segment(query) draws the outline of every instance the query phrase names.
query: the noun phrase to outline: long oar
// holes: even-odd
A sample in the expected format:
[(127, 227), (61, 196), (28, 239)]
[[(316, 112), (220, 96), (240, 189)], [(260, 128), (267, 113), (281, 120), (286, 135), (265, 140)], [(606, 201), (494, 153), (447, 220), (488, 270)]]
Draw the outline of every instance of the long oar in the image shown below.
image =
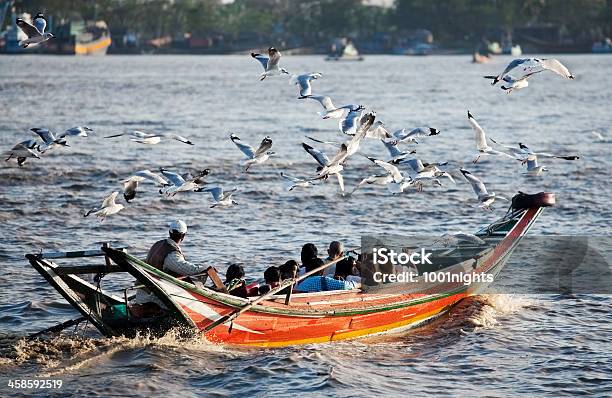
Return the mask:
[(78, 317), (80, 318), (73, 319), (54, 326), (38, 332), (29, 335), (26, 339), (32, 339), (44, 334), (51, 333), (56, 333), (65, 329), (69, 327), (80, 323), (86, 319), (85, 317)]
[(247, 311), (262, 301), (279, 292), (287, 287), (291, 286), (308, 277), (348, 257), (347, 255), (322, 265), (312, 270), (297, 278), (292, 279), (282, 283), (277, 287), (272, 289), (267, 293), (261, 296), (249, 303), (227, 315), (223, 316), (200, 331), (199, 333), (205, 333), (220, 325), (233, 320), (243, 313)]

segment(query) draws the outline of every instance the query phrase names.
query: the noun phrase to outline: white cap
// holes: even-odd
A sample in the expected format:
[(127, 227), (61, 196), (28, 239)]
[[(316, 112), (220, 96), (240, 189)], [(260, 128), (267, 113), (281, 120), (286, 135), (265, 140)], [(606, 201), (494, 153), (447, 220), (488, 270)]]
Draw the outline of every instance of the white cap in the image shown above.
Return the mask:
[(170, 223), (170, 232), (175, 231), (184, 234), (187, 232), (187, 227), (186, 223), (181, 220), (175, 220)]

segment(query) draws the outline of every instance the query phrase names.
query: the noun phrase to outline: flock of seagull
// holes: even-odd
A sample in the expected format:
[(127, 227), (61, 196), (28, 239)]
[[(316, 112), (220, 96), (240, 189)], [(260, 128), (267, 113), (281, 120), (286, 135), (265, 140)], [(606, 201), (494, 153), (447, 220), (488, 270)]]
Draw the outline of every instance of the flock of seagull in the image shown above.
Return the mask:
[[(298, 99), (317, 101), (323, 109), (318, 114), (323, 119), (337, 119), (339, 131), (344, 140), (325, 141), (312, 137), (306, 137), (313, 145), (302, 141), (302, 147), (317, 163), (312, 175), (304, 177), (292, 176), (283, 171), (279, 174), (285, 181), (287, 190), (312, 187), (332, 177), (337, 181), (342, 195), (353, 194), (364, 185), (384, 185), (394, 196), (410, 188), (421, 191), (426, 187), (442, 186), (442, 177), (455, 184), (455, 178), (444, 168), (449, 162), (425, 162), (413, 156), (416, 152), (410, 145), (440, 134), (440, 130), (429, 126), (395, 130), (392, 134), (383, 122), (376, 120), (376, 111), (367, 111), (363, 105), (351, 104), (336, 107), (329, 96), (313, 94), (312, 81), (322, 78), (322, 74), (317, 72), (294, 75), (280, 66), (281, 52), (270, 46), (267, 56), (251, 52), (251, 57), (260, 63), (263, 68), (260, 80), (276, 76), (289, 75), (289, 83), (299, 86)], [(139, 184), (148, 181), (158, 186), (160, 195), (173, 196), (183, 192), (209, 192), (214, 202), (211, 207), (229, 207), (238, 203), (231, 197), (237, 190), (224, 191), (222, 187), (208, 185), (204, 179), (211, 173), (208, 169), (180, 174), (161, 168), (157, 171), (141, 170), (121, 181), (125, 203), (129, 203), (135, 198)], [(472, 113), (467, 111), (468, 121), (475, 133), (476, 152), (473, 163), (486, 156), (496, 156), (526, 165), (526, 176), (539, 176), (548, 169), (538, 164), (538, 158), (553, 158), (567, 160), (579, 159), (577, 155), (561, 155), (533, 151), (522, 142), (515, 145), (503, 144), (489, 138)], [(575, 77), (556, 59), (526, 58), (514, 60), (498, 75), (484, 77), (493, 80), (493, 85), (503, 81), (501, 88), (507, 92), (527, 87), (527, 79), (546, 69), (570, 79)], [(86, 137), (93, 131), (90, 127), (81, 126), (68, 129), (56, 137), (48, 128), (31, 128), (41, 141), (30, 139), (16, 144), (7, 154), (6, 162), (14, 158), (21, 167), (30, 158), (40, 159), (40, 155), (56, 147), (69, 146), (67, 140), (77, 137)], [(228, 138), (244, 155), (243, 171), (248, 172), (251, 167), (263, 164), (276, 153), (270, 150), (274, 144), (270, 136), (264, 137), (257, 149), (243, 142), (234, 132)], [(349, 193), (345, 189), (343, 174), (349, 157), (360, 154), (378, 168), (378, 173), (364, 177)], [(147, 145), (155, 145), (165, 140), (175, 140), (186, 145), (195, 145), (189, 139), (173, 133), (151, 133), (135, 130), (103, 137), (110, 138), (127, 137), (130, 141)], [(508, 200), (488, 191), (482, 180), (466, 169), (460, 168), (460, 172), (471, 185), (481, 208), (493, 210), (492, 204), (497, 199)], [(26, 45), (47, 40), (53, 35), (44, 33), (46, 22), (42, 14), (38, 14), (31, 25), (20, 19), (16, 23), (29, 37)], [(114, 191), (103, 200), (101, 206), (90, 209), (83, 216), (93, 214), (102, 220), (121, 211), (125, 206), (117, 202), (119, 191)], [(360, 151), (360, 146), (364, 139), (379, 140), (387, 152), (387, 157), (374, 157)], [(330, 156), (320, 149), (313, 147), (317, 144), (328, 146)]]

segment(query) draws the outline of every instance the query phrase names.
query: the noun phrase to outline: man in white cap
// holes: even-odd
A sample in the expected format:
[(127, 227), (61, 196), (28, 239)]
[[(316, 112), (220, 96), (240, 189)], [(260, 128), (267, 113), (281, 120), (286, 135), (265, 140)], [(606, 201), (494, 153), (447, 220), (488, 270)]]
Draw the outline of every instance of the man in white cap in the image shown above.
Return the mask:
[(163, 239), (153, 244), (147, 255), (146, 262), (151, 265), (175, 277), (188, 276), (203, 272), (206, 267), (193, 265), (186, 260), (180, 248), (180, 244), (185, 238), (187, 231), (187, 224), (181, 220), (175, 220), (170, 224), (169, 233), (169, 238)]

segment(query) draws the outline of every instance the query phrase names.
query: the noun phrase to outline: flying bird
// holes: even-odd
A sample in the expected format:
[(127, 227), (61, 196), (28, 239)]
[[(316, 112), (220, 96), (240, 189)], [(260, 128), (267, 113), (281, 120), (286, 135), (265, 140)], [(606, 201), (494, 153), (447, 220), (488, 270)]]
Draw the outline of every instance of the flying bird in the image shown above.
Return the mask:
[[(40, 31), (38, 28), (26, 22), (20, 18), (16, 18), (16, 25), (27, 35), (27, 39), (23, 40), (18, 43), (22, 48), (26, 48), (31, 45), (36, 45), (40, 43), (44, 42), (54, 37), (53, 33)], [(35, 19), (35, 23), (38, 22), (42, 26), (39, 15), (42, 16), (42, 14), (38, 14)], [(45, 22), (45, 28), (46, 26), (46, 20)]]
[(479, 203), (478, 207), (480, 207), (492, 211), (493, 207), (491, 206), (496, 199), (509, 200), (505, 198), (497, 195), (493, 192), (489, 193), (486, 188), (483, 182), (477, 177), (465, 169), (461, 168), (460, 170), (466, 179), (471, 185), (473, 190), (477, 196)]
[(314, 179), (328, 179), (329, 176), (334, 175), (336, 176), (341, 192), (344, 193), (344, 180), (342, 175), (343, 167), (341, 161), (345, 159), (344, 155), (346, 154), (346, 145), (342, 144), (340, 149), (334, 159), (330, 160), (327, 155), (323, 152), (314, 148), (306, 143), (302, 143), (303, 148), (321, 165), (317, 168), (318, 176)]
[(93, 213), (95, 215), (100, 218), (100, 222), (104, 221), (106, 217), (117, 213), (126, 207), (121, 204), (117, 204), (115, 201), (119, 192), (114, 191), (103, 200), (101, 207), (88, 210), (83, 216), (86, 217)]
[(258, 149), (256, 150), (249, 145), (242, 143), (239, 137), (236, 134), (232, 133), (230, 135), (230, 139), (247, 158), (243, 165), (245, 166), (245, 172), (247, 172), (252, 165), (257, 164), (261, 164), (268, 160), (270, 156), (274, 155), (276, 153), (268, 150), (272, 147), (273, 142), (269, 136), (264, 137)]
[(348, 112), (344, 117), (339, 120), (339, 128), (341, 132), (347, 135), (355, 135), (359, 126), (359, 123), (364, 107), (360, 105), (354, 108), (348, 108)]
[(317, 79), (323, 76), (321, 73), (315, 72), (317, 73), (311, 73), (299, 75), (293, 75), (290, 80), (290, 84), (294, 84), (298, 85), (300, 90), (298, 99), (304, 99), (313, 94), (312, 93), (311, 80)]
[(488, 145), (485, 133), (483, 128), (479, 124), (468, 109), (468, 118), (469, 122), (473, 129), (475, 133), (475, 137), (476, 147), (479, 152), (474, 158), (473, 163), (477, 163), (480, 157), (487, 155), (493, 155), (502, 156), (516, 160), (515, 157), (505, 152), (499, 151), (494, 149)]
[(123, 136), (129, 136), (131, 141), (143, 144), (154, 145), (159, 144), (164, 138), (173, 139), (188, 145), (195, 145), (191, 141), (184, 137), (173, 133), (147, 133), (137, 130), (133, 130), (133, 131), (111, 135), (103, 138), (113, 138)]
[(395, 131), (392, 135), (391, 141), (395, 143), (409, 143), (413, 142), (418, 144), (417, 139), (440, 134), (440, 130), (432, 127), (418, 127), (406, 132), (406, 128), (399, 130)]
[(136, 191), (140, 182), (148, 180), (153, 182), (159, 186), (163, 187), (167, 187), (172, 185), (167, 179), (149, 170), (142, 170), (135, 173), (126, 179), (122, 181), (123, 187), (123, 196), (127, 203), (134, 199), (136, 195)]
[(19, 143), (14, 146), (11, 150), (5, 153), (9, 156), (4, 160), (8, 162), (12, 158), (16, 158), (19, 166), (23, 166), (28, 158), (35, 158), (40, 159), (39, 155), (33, 150), (35, 149), (40, 153), (38, 141), (31, 139)]
[[(526, 80), (535, 74), (548, 70), (566, 78), (571, 79), (575, 78), (563, 64), (556, 59), (534, 58), (515, 59), (509, 63), (502, 73), (496, 76), (485, 76), (485, 77), (493, 80), (491, 84), (494, 85), (501, 80), (511, 84), (511, 85), (523, 80), (525, 82), (518, 84), (523, 86), (514, 88), (522, 88), (527, 86)], [(510, 76), (510, 79), (504, 80), (505, 76)], [(503, 89), (508, 90), (509, 88), (502, 87)]]
[(324, 112), (317, 112), (323, 119), (335, 118), (333, 119), (341, 119), (343, 116), (345, 111), (349, 110), (353, 110), (355, 111), (364, 109), (362, 105), (355, 105), (351, 104), (340, 107), (336, 107), (329, 96), (311, 95), (305, 98), (314, 100), (320, 103), (324, 110)]
[(258, 53), (251, 53), (251, 56), (255, 59), (260, 62), (263, 67), (264, 71), (260, 78), (262, 82), (266, 77), (284, 74), (290, 74), (283, 68), (279, 67), (279, 62), (281, 57), (281, 53), (273, 47), (268, 48), (268, 57)]
[(93, 129), (90, 128), (85, 126), (77, 126), (66, 130), (65, 132), (58, 135), (58, 138), (61, 139), (67, 137), (75, 137), (79, 136), (82, 137), (86, 137), (88, 136), (88, 132), (93, 132)]
[(31, 131), (39, 136), (43, 142), (43, 146), (39, 145), (38, 148), (41, 153), (43, 153), (52, 148), (59, 146), (69, 146), (65, 140), (61, 138), (56, 138), (50, 130), (42, 128), (33, 128), (29, 130)]
[(163, 167), (158, 170), (168, 181), (170, 183), (163, 187), (159, 191), (160, 194), (164, 194), (168, 196), (173, 196), (180, 192), (195, 191), (199, 190), (205, 183), (202, 178), (208, 174), (208, 168), (199, 174), (201, 175), (186, 179), (181, 175), (169, 171)]
[(216, 186), (215, 187), (205, 188), (201, 188), (195, 191), (200, 192), (210, 192), (215, 202), (209, 207), (213, 208), (218, 206), (221, 207), (228, 207), (239, 204), (234, 200), (233, 200), (232, 196), (237, 190), (237, 188), (224, 192), (223, 188)]
[(287, 190), (287, 191), (291, 191), (295, 188), (298, 187), (307, 188), (307, 187), (315, 185), (313, 181), (290, 176), (285, 173), (281, 171), (280, 176), (286, 180), (286, 182), (285, 186)]

